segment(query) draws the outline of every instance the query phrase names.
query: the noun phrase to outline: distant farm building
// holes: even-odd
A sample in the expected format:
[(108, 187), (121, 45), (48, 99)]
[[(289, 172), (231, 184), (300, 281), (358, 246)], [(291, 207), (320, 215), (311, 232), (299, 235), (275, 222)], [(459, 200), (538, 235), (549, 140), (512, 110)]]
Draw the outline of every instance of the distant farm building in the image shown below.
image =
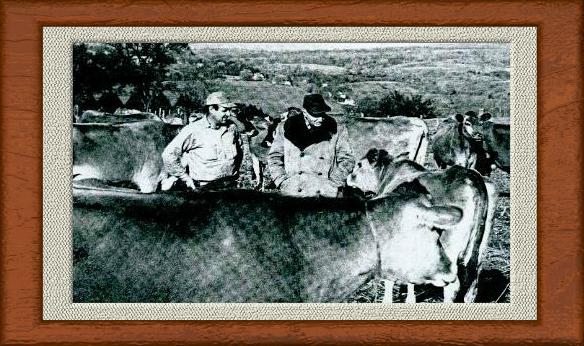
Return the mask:
[(284, 85), (292, 85), (292, 82), (288, 76), (283, 75), (279, 74), (279, 75), (274, 76), (271, 83), (273, 84)]
[(236, 81), (241, 80), (241, 77), (237, 75), (223, 75), (225, 79), (225, 80), (232, 81)]
[(256, 72), (256, 73), (253, 74), (252, 79), (252, 80), (257, 81), (261, 81), (265, 80), (265, 76), (261, 73)]

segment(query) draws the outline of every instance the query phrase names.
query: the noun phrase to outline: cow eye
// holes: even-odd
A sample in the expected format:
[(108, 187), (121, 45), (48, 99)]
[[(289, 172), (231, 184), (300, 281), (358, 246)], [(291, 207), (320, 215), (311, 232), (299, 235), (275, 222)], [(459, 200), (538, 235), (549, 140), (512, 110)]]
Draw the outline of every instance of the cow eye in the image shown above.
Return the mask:
[(359, 167), (357, 168), (362, 168), (362, 163), (360, 162), (358, 162), (357, 166)]
[(466, 127), (467, 126), (471, 126), (471, 123), (469, 122), (465, 122)]

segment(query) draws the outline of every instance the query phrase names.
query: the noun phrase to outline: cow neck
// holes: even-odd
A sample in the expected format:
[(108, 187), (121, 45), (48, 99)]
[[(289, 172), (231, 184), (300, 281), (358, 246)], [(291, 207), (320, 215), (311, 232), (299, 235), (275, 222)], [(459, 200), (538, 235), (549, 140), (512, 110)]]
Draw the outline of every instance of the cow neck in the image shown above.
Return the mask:
[(457, 132), (459, 133), (458, 140), (459, 147), (460, 149), (464, 149), (465, 147), (465, 141), (469, 138), (465, 136), (465, 132), (464, 130), (463, 123), (458, 123), (457, 126)]
[(384, 182), (384, 180), (385, 174), (386, 176), (387, 169), (389, 165), (385, 164), (381, 164), (382, 167), (381, 168), (379, 171), (378, 178), (379, 183), (380, 181), (378, 192), (378, 194), (382, 192), (383, 192), (382, 186), (386, 185), (387, 177), (386, 178)]
[[(374, 197), (374, 199), (378, 199), (383, 198), (393, 191), (393, 189), (387, 191), (387, 187), (390, 186), (390, 183), (394, 182), (395, 174), (387, 177), (387, 172), (392, 164), (390, 163), (388, 164), (382, 164), (382, 168), (380, 169), (378, 178), (380, 183), (379, 182), (379, 187), (377, 192), (377, 196)], [(394, 188), (398, 185), (394, 184)]]

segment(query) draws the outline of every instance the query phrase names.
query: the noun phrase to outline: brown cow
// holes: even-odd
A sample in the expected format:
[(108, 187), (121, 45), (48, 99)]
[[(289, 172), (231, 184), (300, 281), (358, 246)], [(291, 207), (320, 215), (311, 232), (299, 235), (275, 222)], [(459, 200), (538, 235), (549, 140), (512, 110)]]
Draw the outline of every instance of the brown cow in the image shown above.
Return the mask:
[(386, 150), (391, 155), (394, 157), (400, 156), (424, 165), (428, 144), (428, 130), (427, 126), (423, 120), (416, 118), (400, 116), (385, 118), (376, 118), (368, 117), (356, 118), (334, 117), (346, 125), (351, 145), (355, 157), (362, 157), (367, 153), (370, 148), (374, 147)]
[(380, 276), (398, 281), (443, 286), (455, 280), (450, 261), (444, 249), (440, 244), (435, 229), (449, 227), (460, 221), (462, 212), (457, 207), (435, 205), (423, 195), (416, 191), (417, 185), (412, 183), (409, 188), (399, 189), (366, 204), (354, 199), (297, 198), (246, 190), (211, 192), (139, 194), (115, 191), (77, 188), (73, 190), (73, 251), (74, 255), (73, 302), (346, 302), (367, 281)]
[(462, 210), (463, 216), (461, 222), (455, 225), (441, 228), (440, 242), (444, 247), (451, 264), (451, 271), (457, 274), (458, 279), (444, 288), (444, 302), (473, 302), (476, 296), (476, 289), (478, 274), (491, 229), (497, 195), (494, 184), (483, 179), (477, 172), (458, 166), (454, 166), (445, 171), (431, 172), (413, 161), (405, 160), (396, 161), (383, 150), (371, 149), (365, 157), (357, 163), (353, 172), (347, 179), (347, 185), (360, 191), (381, 198), (405, 183), (416, 182), (422, 185), (428, 198), (435, 204), (456, 206)]
[(152, 120), (117, 124), (74, 124), (72, 137), (73, 151), (73, 184), (76, 185), (97, 180), (106, 185), (128, 184), (144, 193), (150, 193), (155, 191), (160, 180), (163, 166), (161, 154), (165, 147), (182, 127)]
[(482, 145), (482, 123), (489, 118), (484, 115), (478, 117), (475, 112), (469, 111), (464, 115), (458, 114), (453, 118), (449, 118), (440, 123), (437, 130), (432, 139), (432, 148), (434, 158), (439, 168), (443, 169), (454, 165), (458, 165), (467, 168), (474, 169), (478, 169), (480, 174), (485, 174), (483, 167), (477, 167), (477, 161), (483, 163), (486, 156), (485, 151)]
[[(164, 149), (181, 129), (181, 125), (168, 124), (158, 120), (149, 120), (130, 122), (120, 122), (110, 117), (101, 118), (97, 115), (95, 119), (102, 119), (104, 123), (79, 123), (73, 124), (73, 185), (111, 185), (135, 188), (144, 193), (150, 193), (155, 192), (160, 181), (165, 177), (161, 155)], [(248, 119), (231, 117), (230, 121), (237, 125), (239, 131), (249, 136), (254, 136), (258, 133)]]
[(486, 113), (482, 116), (490, 121), (484, 121), (481, 129), (483, 140), (483, 148), (485, 149), (487, 158), (487, 164), (494, 164), (505, 172), (510, 173), (510, 126), (507, 119), (500, 118), (496, 120), (490, 118), (490, 114)]
[(100, 124), (108, 123), (110, 124), (131, 122), (149, 120), (162, 121), (162, 119), (155, 114), (146, 112), (128, 112), (125, 114), (113, 114), (92, 110), (88, 110), (83, 112), (79, 118), (75, 119), (76, 123), (95, 124), (99, 123)]

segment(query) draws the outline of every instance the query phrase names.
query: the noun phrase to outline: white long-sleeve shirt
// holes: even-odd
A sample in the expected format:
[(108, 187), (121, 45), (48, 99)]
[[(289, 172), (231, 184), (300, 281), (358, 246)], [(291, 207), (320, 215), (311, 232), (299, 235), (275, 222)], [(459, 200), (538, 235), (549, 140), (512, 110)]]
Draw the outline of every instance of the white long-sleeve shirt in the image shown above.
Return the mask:
[(170, 175), (179, 178), (187, 174), (193, 179), (203, 184), (222, 178), (237, 177), (242, 159), (242, 141), (235, 125), (220, 126), (217, 130), (211, 126), (205, 117), (184, 127), (165, 149), (162, 156), (166, 172)]

